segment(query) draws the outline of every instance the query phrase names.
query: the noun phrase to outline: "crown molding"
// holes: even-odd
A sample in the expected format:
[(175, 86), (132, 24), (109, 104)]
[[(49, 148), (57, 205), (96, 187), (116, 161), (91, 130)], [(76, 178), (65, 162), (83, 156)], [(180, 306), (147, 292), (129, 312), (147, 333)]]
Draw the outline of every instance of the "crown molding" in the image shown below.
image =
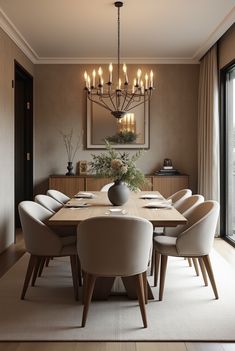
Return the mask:
[[(77, 57), (40, 57), (32, 48), (20, 32), (11, 21), (2, 9), (0, 7), (0, 26), (29, 59), (35, 64), (104, 64), (117, 61), (116, 57)], [(201, 58), (214, 44), (231, 26), (235, 21), (235, 6), (230, 12), (211, 34), (201, 47), (198, 49), (192, 57), (165, 57), (161, 58), (157, 57), (123, 57), (122, 61), (129, 64), (198, 64)]]
[(205, 42), (195, 53), (192, 58), (193, 60), (197, 60), (199, 61), (212, 46), (219, 40), (222, 36), (235, 22), (235, 6), (224, 19), (216, 28)]
[(36, 63), (38, 61), (39, 57), (22, 35), (8, 17), (0, 7), (0, 26), (4, 31), (13, 41), (22, 51), (32, 62), (32, 63)]
[[(106, 58), (98, 57), (92, 57), (94, 58), (86, 57), (69, 58), (65, 57), (39, 57), (36, 64), (109, 64), (111, 61), (113, 64), (117, 63), (117, 57), (104, 57)], [(130, 64), (198, 64), (199, 62), (198, 60), (190, 58), (167, 58), (147, 57), (122, 57), (120, 61)]]

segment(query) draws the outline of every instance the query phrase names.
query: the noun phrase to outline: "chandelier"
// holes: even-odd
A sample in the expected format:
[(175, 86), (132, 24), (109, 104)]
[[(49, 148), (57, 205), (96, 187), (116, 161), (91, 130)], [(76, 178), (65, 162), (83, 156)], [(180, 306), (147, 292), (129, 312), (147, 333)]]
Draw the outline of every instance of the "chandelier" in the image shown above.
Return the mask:
[(86, 86), (85, 87), (87, 98), (91, 101), (110, 111), (113, 116), (119, 119), (121, 118), (134, 108), (150, 100), (153, 88), (153, 71), (151, 70), (149, 74), (145, 74), (143, 80), (143, 75), (141, 69), (137, 69), (137, 76), (134, 78), (132, 86), (129, 82), (127, 71), (127, 67), (125, 63), (123, 65), (123, 74), (124, 80), (122, 81), (120, 74), (120, 9), (124, 3), (120, 1), (116, 1), (114, 4), (118, 11), (118, 16), (117, 20), (118, 28), (118, 45), (117, 50), (118, 54), (117, 61), (117, 80), (116, 85), (113, 81), (113, 66), (111, 62), (109, 65), (109, 75), (108, 82), (104, 84), (103, 71), (101, 67), (99, 67), (98, 72), (94, 69), (91, 76), (85, 71), (84, 76)]

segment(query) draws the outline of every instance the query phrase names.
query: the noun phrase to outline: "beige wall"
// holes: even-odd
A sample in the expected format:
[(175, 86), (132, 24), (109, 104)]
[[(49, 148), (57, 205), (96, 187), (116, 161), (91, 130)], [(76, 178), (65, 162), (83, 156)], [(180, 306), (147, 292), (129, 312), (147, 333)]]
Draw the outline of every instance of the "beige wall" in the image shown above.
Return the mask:
[(220, 69), (224, 67), (228, 64), (235, 59), (235, 23), (219, 41), (219, 67)]
[(33, 65), (7, 35), (0, 29), (0, 126), (0, 158), (1, 162), (0, 183), (0, 252), (1, 252), (13, 242), (14, 238), (14, 89), (12, 89), (12, 81), (14, 78), (14, 60), (16, 60), (29, 72), (33, 75)]
[[(197, 110), (198, 88), (199, 65), (153, 65), (144, 67), (148, 70), (153, 67), (156, 79), (156, 88), (151, 103), (150, 130), (150, 148), (139, 162), (140, 168), (146, 173), (152, 173), (161, 167), (164, 158), (171, 158), (175, 167), (180, 171), (190, 175), (190, 186), (196, 192), (197, 176)], [(85, 69), (91, 71), (93, 66), (77, 65), (36, 65), (35, 70), (35, 186), (35, 193), (44, 192), (47, 187), (48, 175), (53, 174), (65, 174), (67, 161), (64, 145), (59, 130), (68, 133), (72, 127), (77, 132), (86, 129), (86, 110), (85, 97), (83, 89), (83, 73)], [(91, 151), (81, 147), (75, 160), (90, 160)], [(136, 65), (129, 65), (128, 69), (132, 71), (137, 69)], [(92, 151), (96, 154), (101, 151)]]

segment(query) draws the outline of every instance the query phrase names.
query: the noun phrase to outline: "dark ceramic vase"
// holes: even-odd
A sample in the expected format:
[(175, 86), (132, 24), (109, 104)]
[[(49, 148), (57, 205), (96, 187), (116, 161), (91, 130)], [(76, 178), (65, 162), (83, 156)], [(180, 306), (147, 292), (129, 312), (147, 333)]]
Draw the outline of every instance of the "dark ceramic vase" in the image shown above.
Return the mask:
[(74, 175), (73, 170), (73, 163), (72, 162), (68, 162), (68, 164), (67, 168), (68, 172), (67, 171), (66, 176), (73, 176)]
[(111, 203), (115, 206), (120, 206), (124, 204), (128, 201), (129, 195), (129, 189), (126, 184), (121, 181), (115, 181), (113, 185), (109, 188), (108, 193), (108, 197)]

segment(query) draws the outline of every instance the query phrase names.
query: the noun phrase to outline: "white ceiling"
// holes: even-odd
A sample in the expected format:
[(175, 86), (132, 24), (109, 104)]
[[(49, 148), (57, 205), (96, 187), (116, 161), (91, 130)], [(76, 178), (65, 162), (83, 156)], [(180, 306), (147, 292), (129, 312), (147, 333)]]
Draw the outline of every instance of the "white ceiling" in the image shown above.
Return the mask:
[[(4, 0), (0, 0), (0, 25), (22, 49), (34, 63), (59, 62), (107, 62), (116, 57), (117, 45), (117, 10), (113, 4), (114, 0)], [(235, 0), (125, 0), (121, 13), (121, 56), (128, 62), (185, 62), (189, 63), (196, 62), (208, 49), (235, 21)]]

